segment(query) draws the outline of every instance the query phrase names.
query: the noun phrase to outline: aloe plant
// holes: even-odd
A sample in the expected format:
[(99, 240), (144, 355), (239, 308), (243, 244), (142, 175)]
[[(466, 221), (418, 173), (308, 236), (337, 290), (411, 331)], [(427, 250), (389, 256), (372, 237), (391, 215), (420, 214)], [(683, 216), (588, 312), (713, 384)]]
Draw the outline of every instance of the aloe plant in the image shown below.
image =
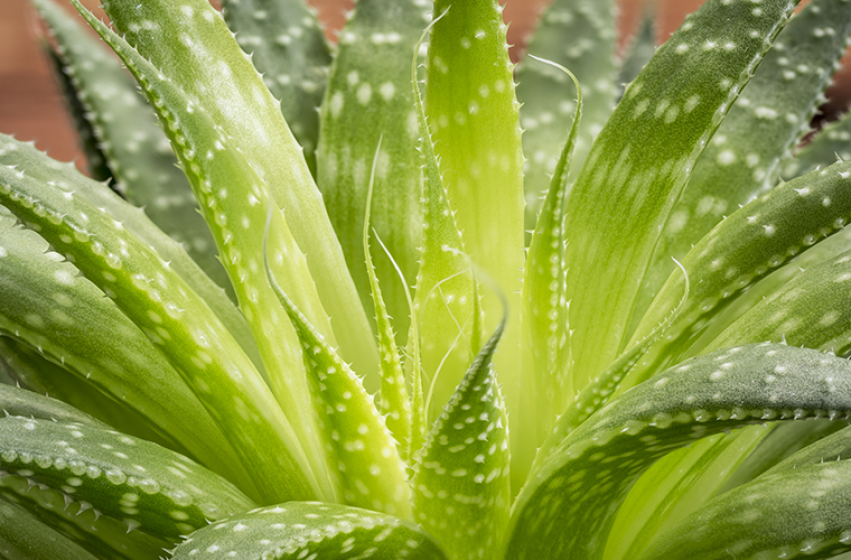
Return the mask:
[(555, 0), (546, 10), (518, 68), (510, 61), (500, 6), (495, 0), (360, 0), (333, 47), (303, 0), (225, 0), (223, 14), (203, 0), (106, 0), (111, 28), (72, 0), (82, 19), (73, 19), (53, 0), (32, 0), (50, 32), (53, 57), (91, 165), (91, 178), (11, 137), (0, 134), (0, 401), (0, 557), (16, 559), (296, 558), (541, 559), (830, 558), (851, 550), (851, 363), (851, 257), (845, 226), (851, 218), (851, 163), (846, 162), (851, 118), (842, 118), (801, 147), (851, 33), (851, 0), (813, 0), (798, 11), (794, 0), (709, 0), (652, 54), (652, 20), (619, 60), (613, 0)]

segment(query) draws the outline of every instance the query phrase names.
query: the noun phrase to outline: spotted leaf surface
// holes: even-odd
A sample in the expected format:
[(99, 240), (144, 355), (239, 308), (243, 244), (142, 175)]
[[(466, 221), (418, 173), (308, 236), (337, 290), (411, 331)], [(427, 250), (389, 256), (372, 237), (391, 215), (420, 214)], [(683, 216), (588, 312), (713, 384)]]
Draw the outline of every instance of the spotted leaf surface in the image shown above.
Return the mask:
[(303, 149), (306, 162), (314, 176), (316, 171), (316, 150), (319, 132), (319, 119), (316, 110), (320, 105), (326, 88), (327, 72), (332, 60), (332, 54), (315, 14), (303, 0), (226, 0), (223, 4), (223, 14), (228, 27), (235, 33), (238, 44), (251, 58), (254, 65), (263, 77), (263, 81), (274, 97), (280, 101), (281, 111), (294, 136)]
[(232, 446), (244, 468), (268, 474), (256, 479), (265, 487), (259, 489), (261, 496), (313, 496), (315, 491), (307, 470), (306, 461), (291, 427), (252, 363), (224, 326), (194, 291), (151, 249), (124, 229), (120, 222), (61, 188), (45, 184), (9, 167), (0, 166), (0, 203), (7, 205), (23, 222), (39, 228), (41, 235), (59, 251), (71, 258), (88, 279), (104, 291), (166, 357), (207, 410)]
[(614, 517), (628, 489), (638, 476), (662, 456), (697, 439), (749, 424), (775, 420), (821, 417), (847, 417), (851, 411), (851, 400), (846, 392), (851, 388), (851, 368), (847, 361), (815, 351), (779, 345), (765, 344), (734, 348), (692, 359), (660, 375), (655, 382), (642, 384), (609, 403), (566, 437), (518, 496), (513, 510), (505, 557), (522, 559), (574, 555), (591, 559), (601, 557)]
[[(581, 387), (616, 357), (623, 343), (631, 313), (661, 229), (703, 149), (791, 13), (796, 2), (781, 0), (762, 1), (757, 8), (750, 0), (719, 0), (706, 2), (656, 53), (642, 73), (631, 85), (598, 138), (569, 196), (567, 215), (567, 297), (570, 302), (571, 351), (575, 386)], [(715, 42), (720, 47), (705, 51), (706, 42)]]
[(0, 499), (0, 552), (5, 558), (18, 559), (18, 558), (69, 560), (96, 560), (96, 558), (19, 507)]
[(436, 417), (453, 392), (481, 344), (481, 320), (475, 279), (465, 252), (464, 243), (453, 212), (450, 207), (443, 177), (428, 124), (417, 77), (416, 59), (414, 59), (411, 77), (417, 114), (424, 176), (422, 205), (424, 214), (421, 259), (417, 277), (414, 304), (414, 316), (417, 321), (422, 350), (422, 368), (428, 383), (425, 419), (421, 425), (425, 433), (428, 416)]
[[(804, 467), (765, 476), (716, 498), (705, 507), (685, 519), (655, 542), (639, 559), (708, 559), (733, 554), (745, 557), (786, 558), (828, 558), (851, 549), (851, 526), (848, 522), (850, 489), (847, 481), (851, 466), (847, 460)], [(791, 516), (795, 523), (788, 523)]]
[(0, 420), (0, 429), (3, 433), (0, 459), (3, 470), (86, 502), (103, 514), (126, 522), (130, 527), (163, 539), (176, 539), (206, 525), (209, 520), (215, 520), (250, 509), (254, 503), (227, 481), (188, 459), (153, 444), (114, 432), (78, 424), (10, 417)]
[[(851, 350), (851, 334), (846, 316), (848, 293), (845, 285), (851, 278), (851, 253), (845, 253), (802, 273), (779, 290), (755, 306), (725, 330), (707, 346), (708, 351), (732, 345), (734, 339), (742, 343), (767, 341), (784, 342), (794, 345), (820, 349), (842, 355)], [(783, 305), (781, 314), (779, 305)]]
[[(369, 284), (361, 240), (371, 165), (378, 140), (382, 139), (374, 181), (371, 217), (373, 226), (410, 283), (416, 279), (422, 223), (422, 174), (418, 152), (419, 133), (408, 71), (420, 34), (429, 21), (431, 2), (427, 0), (360, 0), (341, 34), (338, 50), (329, 78), (328, 89), (320, 112), (321, 128), (319, 147), (318, 184), (348, 264), (366, 309), (370, 309)], [(394, 318), (398, 343), (403, 343), (408, 331), (408, 306), (403, 285), (399, 281), (393, 265), (380, 250), (373, 253), (377, 275), (390, 316)]]
[[(67, 403), (80, 412), (86, 413), (118, 431), (153, 442), (200, 461), (196, 456), (164, 431), (153, 426), (151, 419), (122, 402), (117, 402), (93, 385), (90, 379), (78, 376), (62, 366), (50, 361), (37, 350), (10, 336), (0, 337), (0, 369), (8, 371), (12, 379), (11, 384)], [(209, 463), (212, 469), (227, 477), (233, 477), (222, 468), (223, 461)], [(219, 454), (232, 454), (232, 450), (225, 447), (219, 449)], [(246, 492), (257, 493), (248, 485), (242, 484)], [(234, 480), (243, 480), (237, 475)], [(227, 442), (221, 437), (220, 443)]]
[(305, 558), (352, 560), (359, 558), (424, 560), (443, 560), (447, 558), (437, 543), (418, 526), (399, 518), (350, 507), (332, 504), (291, 502), (282, 505), (253, 511), (210, 526), (193, 534), (189, 539), (175, 549), (173, 559), (178, 560), (202, 558), (212, 560), (238, 557), (247, 560), (294, 560)]
[[(524, 372), (524, 406), (531, 406), (534, 401), (536, 422), (522, 428), (533, 430), (534, 436), (529, 438), (527, 448), (537, 447), (551, 428), (552, 424), (574, 396), (566, 370), (569, 363), (569, 346), (568, 305), (564, 297), (566, 269), (564, 257), (565, 244), (563, 223), (564, 203), (568, 190), (568, 172), (573, 159), (581, 122), (583, 103), (580, 89), (577, 93), (577, 107), (567, 140), (561, 154), (534, 229), (524, 271), (522, 328), (525, 339)], [(524, 451), (530, 460), (534, 454)]]
[(412, 482), (414, 490), (414, 518), (449, 551), (452, 560), (483, 558), (493, 558), (501, 542), (508, 519), (510, 501), (508, 429), (504, 404), (492, 362), (493, 355), (504, 331), (503, 323), (481, 351), (429, 433)]
[(222, 289), (206, 275), (179, 244), (167, 235), (148, 218), (143, 211), (124, 201), (104, 185), (87, 179), (78, 172), (73, 164), (57, 162), (35, 148), (33, 144), (20, 142), (0, 133), (0, 164), (13, 165), (19, 170), (25, 170), (28, 175), (45, 183), (59, 186), (67, 191), (73, 191), (75, 195), (96, 207), (105, 209), (111, 216), (122, 223), (123, 227), (151, 247), (200, 295), (238, 341), (244, 350), (259, 367), (260, 358), (249, 328), (242, 315), (225, 295)]
[(206, 224), (198, 212), (198, 205), (163, 132), (158, 127), (154, 116), (141, 97), (134, 82), (115, 57), (86, 30), (79, 19), (71, 17), (52, 0), (39, 0), (36, 4), (58, 45), (58, 52), (64, 71), (75, 88), (110, 173), (117, 183), (114, 187), (135, 205), (142, 207), (154, 223), (185, 248), (202, 269), (222, 287), (230, 287), (230, 283), (216, 255), (215, 245)]
[[(613, 111), (616, 91), (616, 3), (611, 0), (556, 0), (550, 4), (542, 14), (540, 22), (526, 49), (527, 54), (559, 63), (574, 73), (587, 96), (582, 120), (576, 142), (576, 151), (569, 170), (570, 177), (575, 178), (590, 150), (592, 143)], [(524, 167), (524, 182), (526, 209), (526, 229), (534, 229), (547, 190), (559, 159), (560, 150), (576, 109), (574, 101), (576, 91), (568, 76), (556, 68), (536, 62), (527, 56), (519, 65), (517, 71), (517, 100), (524, 105), (520, 108), (520, 122), (523, 129), (523, 149), (527, 160)]]
[[(111, 0), (104, 3), (104, 8), (117, 30), (165, 76), (165, 84), (184, 93), (180, 105), (168, 108), (180, 119), (189, 119), (186, 101), (203, 110), (207, 119), (216, 124), (219, 134), (212, 136), (206, 131), (203, 138), (212, 144), (221, 135), (229, 138), (228, 144), (232, 150), (241, 152), (253, 171), (266, 186), (266, 193), (287, 215), (295, 242), (303, 252), (336, 334), (340, 337), (341, 355), (365, 375), (375, 375), (377, 371), (377, 354), (364, 311), (350, 276), (336, 236), (327, 216), (321, 196), (313, 181), (299, 146), (283, 118), (279, 106), (246, 56), (240, 49), (218, 12), (205, 0), (158, 0), (139, 3), (132, 0)], [(265, 219), (265, 211), (254, 232), (261, 232)], [(207, 149), (195, 152), (200, 160), (207, 153)], [(240, 222), (229, 222), (228, 227), (236, 229)], [(253, 179), (238, 183), (255, 183)]]
[[(483, 268), (509, 300), (509, 317), (505, 339), (494, 360), (505, 388), (507, 403), (516, 413), (509, 418), (512, 423), (519, 422), (525, 411), (520, 405), (520, 314), (524, 239), (523, 166), (520, 128), (518, 124), (519, 105), (514, 94), (513, 69), (506, 43), (506, 29), (499, 4), (494, 0), (477, 0), (459, 3), (448, 0), (437, 0), (434, 4), (434, 14), (447, 14), (435, 22), (431, 35), (428, 54), (428, 75), (425, 93), (427, 113), (451, 209), (456, 212), (457, 227), (462, 231), (466, 251), (474, 263)], [(494, 332), (504, 312), (496, 294), (490, 291), (482, 293), (483, 332)]]
[[(276, 253), (271, 261), (275, 274), (280, 276), (292, 292), (291, 296), (320, 331), (333, 342), (334, 338), (328, 318), (319, 299), (304, 256), (294, 239), (287, 220), (274, 204), (266, 186), (240, 151), (231, 145), (231, 140), (217, 132), (217, 127), (204, 112), (192, 110), (180, 115), (185, 103), (192, 104), (172, 82), (164, 78), (133, 49), (89, 14), (88, 18), (144, 85), (144, 90), (158, 108), (161, 119), (169, 124), (170, 137), (183, 163), (224, 259), (225, 268), (234, 279), (234, 285), (245, 316), (252, 328), (275, 395), (286, 413), (288, 424), (285, 429), (294, 431), (324, 493), (332, 496), (324, 460), (315, 444), (317, 437), (296, 336), (283, 308), (279, 305), (262, 269), (264, 236), (263, 228), (254, 227), (272, 220), (270, 243)], [(267, 388), (258, 384), (255, 390), (262, 392)]]
[[(725, 216), (772, 186), (777, 177), (781, 161), (789, 157), (791, 150), (809, 130), (809, 123), (823, 99), (823, 93), (830, 83), (851, 32), (851, 3), (847, 0), (815, 0), (802, 9), (783, 31), (713, 137), (697, 164), (681, 199), (672, 211), (642, 290), (648, 300), (637, 302), (636, 311), (641, 312), (674, 268), (670, 256), (681, 258)], [(722, 41), (709, 40), (695, 47), (706, 50), (726, 48)], [(761, 4), (750, 9), (765, 10)]]
[(375, 407), (373, 397), (364, 389), (363, 382), (318, 333), (272, 278), (272, 285), (296, 328), (302, 347), (302, 353), (320, 419), (319, 424), (331, 465), (342, 487), (342, 496), (346, 503), (406, 517), (410, 516), (410, 489), (400, 451), (382, 416)]
[[(159, 557), (163, 551), (172, 546), (172, 541), (157, 538), (135, 529), (133, 524), (103, 514), (88, 502), (16, 474), (4, 474), (0, 479), (0, 496), (4, 501), (13, 504), (45, 525), (54, 528), (57, 533), (96, 557), (125, 560), (148, 560)], [(24, 560), (32, 560), (27, 556)]]
[[(47, 242), (35, 233), (16, 226), (14, 217), (0, 212), (0, 245), (3, 249), (0, 261), (0, 283), (4, 296), (0, 301), (0, 328), (41, 353), (81, 381), (76, 383), (62, 380), (62, 371), (57, 375), (53, 368), (37, 375), (50, 384), (46, 390), (57, 386), (80, 396), (71, 402), (86, 402), (86, 387), (90, 386), (134, 412), (131, 420), (142, 421), (140, 435), (153, 429), (227, 477), (235, 480), (244, 478), (247, 471), (238, 466), (237, 455), (199, 401), (156, 345), (92, 283), (80, 275), (80, 271), (49, 247)], [(174, 410), (181, 410), (181, 415), (175, 415)]]
[[(668, 329), (663, 340), (654, 346), (636, 367), (625, 387), (641, 381), (687, 355), (713, 319), (741, 293), (755, 283), (825, 238), (840, 231), (851, 218), (851, 164), (840, 163), (782, 185), (737, 211), (717, 226), (692, 248), (683, 262), (692, 287), (686, 306)], [(669, 279), (635, 333), (634, 339), (646, 336), (679, 302), (684, 290), (684, 276), (678, 273)]]

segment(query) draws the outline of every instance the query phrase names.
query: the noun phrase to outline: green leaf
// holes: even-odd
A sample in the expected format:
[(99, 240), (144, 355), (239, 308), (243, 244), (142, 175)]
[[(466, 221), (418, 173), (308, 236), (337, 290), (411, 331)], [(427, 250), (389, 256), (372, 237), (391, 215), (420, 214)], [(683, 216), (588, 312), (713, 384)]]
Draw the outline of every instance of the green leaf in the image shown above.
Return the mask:
[(626, 53), (621, 63), (617, 81), (618, 86), (622, 83), (625, 87), (637, 78), (641, 71), (652, 57), (656, 49), (656, 40), (657, 30), (655, 22), (657, 7), (651, 4), (645, 4), (642, 18), (638, 28), (631, 40)]
[[(204, 107), (204, 116), (194, 112), (194, 118), (203, 118), (216, 125), (217, 134), (211, 138), (206, 131), (202, 139), (212, 144), (219, 139), (246, 160), (257, 179), (241, 179), (235, 184), (228, 181), (227, 190), (262, 182), (268, 187), (262, 189), (287, 216), (295, 240), (307, 263), (340, 344), (340, 354), (365, 376), (377, 376), (377, 353), (366, 316), (348, 271), (335, 233), (327, 217), (321, 195), (314, 184), (301, 150), (283, 119), (279, 106), (246, 56), (239, 48), (218, 12), (205, 0), (147, 0), (141, 4), (133, 0), (108, 0), (103, 6), (115, 28), (166, 77), (164, 85), (181, 92), (180, 103), (168, 109), (180, 121), (188, 119), (187, 100), (192, 102), (193, 109)], [(243, 202), (251, 190), (238, 199), (232, 197), (218, 208), (236, 210), (232, 205)], [(240, 216), (228, 222), (229, 230), (240, 231)], [(196, 166), (204, 162), (205, 149), (196, 151)], [(265, 208), (258, 223), (265, 223)], [(184, 169), (192, 173), (192, 166), (184, 163)], [(257, 267), (262, 268), (258, 252)], [(263, 231), (258, 225), (253, 233)], [(227, 262), (232, 256), (223, 255)]]
[(565, 437), (519, 495), (514, 505), (505, 557), (514, 559), (574, 556), (592, 560), (600, 558), (616, 514), (628, 489), (639, 475), (665, 454), (700, 438), (747, 425), (766, 421), (815, 417), (847, 417), (851, 412), (851, 363), (813, 350), (766, 344), (734, 348), (689, 360), (659, 376), (655, 382), (641, 384), (614, 400)]
[(0, 385), (0, 408), (6, 416), (16, 416), (49, 420), (61, 422), (73, 422), (96, 427), (109, 429), (107, 425), (61, 401), (34, 393), (30, 391), (10, 386)]
[[(814, 0), (793, 17), (744, 89), (701, 156), (682, 196), (673, 209), (656, 250), (635, 311), (640, 315), (673, 270), (669, 257), (681, 258), (708, 232), (727, 215), (774, 185), (782, 159), (790, 157), (790, 151), (809, 130), (809, 124), (823, 98), (823, 92), (829, 86), (851, 31), (851, 12), (845, 0)], [(713, 38), (695, 47), (723, 50), (725, 42)]]
[(48, 59), (55, 78), (64, 99), (66, 108), (71, 115), (76, 132), (79, 146), (85, 155), (85, 162), (88, 173), (93, 179), (113, 184), (114, 180), (112, 174), (106, 163), (106, 157), (103, 152), (98, 146), (98, 141), (91, 124), (85, 114), (86, 109), (79, 98), (77, 89), (68, 73), (66, 73), (65, 65), (51, 44), (45, 41), (43, 47), (43, 51)]
[(242, 466), (255, 474), (261, 496), (270, 501), (279, 497), (315, 496), (319, 490), (308, 470), (306, 459), (290, 426), (259, 374), (232, 336), (200, 297), (150, 248), (123, 228), (120, 222), (75, 196), (68, 185), (51, 186), (28, 176), (22, 171), (0, 165), (0, 202), (16, 213), (21, 221), (36, 229), (58, 251), (66, 254), (83, 274), (113, 300), (167, 358), (209, 413), (235, 450)]
[(818, 168), (827, 166), (839, 160), (846, 161), (851, 160), (851, 113), (847, 113), (838, 120), (827, 124), (815, 136), (811, 141), (801, 148), (794, 158), (783, 165), (781, 175), (783, 179), (789, 180)]
[(35, 148), (33, 144), (20, 142), (0, 133), (0, 163), (20, 169), (25, 169), (28, 175), (47, 184), (60, 185), (93, 206), (104, 209), (114, 218), (122, 223), (123, 227), (151, 247), (200, 295), (233, 335), (259, 368), (260, 358), (250, 330), (244, 318), (225, 294), (223, 290), (210, 279), (189, 256), (181, 246), (161, 230), (139, 209), (124, 201), (106, 186), (83, 177), (72, 164), (64, 164), (52, 159)]
[(345, 502), (350, 505), (364, 507), (404, 517), (410, 517), (410, 492), (404, 462), (400, 456), (400, 449), (375, 406), (372, 396), (364, 389), (363, 382), (339, 356), (295, 306), (274, 278), (267, 259), (263, 262), (271, 285), (293, 324), (301, 341), (302, 353), (319, 417), (320, 430), (331, 465), (331, 472), (337, 473)]
[[(379, 138), (383, 138), (375, 178), (371, 216), (373, 226), (402, 270), (407, 283), (412, 283), (416, 278), (423, 219), (421, 207), (422, 181), (420, 157), (417, 151), (419, 137), (413, 97), (407, 71), (419, 37), (430, 18), (430, 2), (419, 0), (360, 0), (342, 32), (321, 112), (321, 130), (319, 146), (318, 182), (329, 214), (365, 308), (371, 309), (370, 288), (361, 236), (370, 177), (369, 170)], [(376, 258), (375, 265), (389, 313), (395, 320), (397, 343), (404, 344), (409, 322), (405, 287), (397, 281), (395, 268), (386, 258)]]
[[(406, 378), (401, 362), (398, 348), (393, 333), (392, 323), (385, 304), (370, 251), (369, 234), (375, 173), (380, 153), (380, 141), (373, 162), (366, 204), (366, 215), (364, 219), (363, 244), (367, 270), (374, 307), (380, 360), (381, 386), (379, 394), (378, 410), (386, 416), (386, 426), (399, 444), (400, 455), (407, 460), (412, 440), (412, 409), (406, 386)], [(411, 314), (413, 313), (413, 301), (402, 271), (391, 257), (391, 262), (403, 283), (405, 299)], [(390, 253), (384, 244), (380, 243), (381, 247), (390, 258)], [(414, 339), (418, 337), (418, 330), (413, 330)], [(419, 371), (419, 363), (415, 367)]]
[[(824, 170), (812, 173), (778, 187), (729, 216), (694, 246), (683, 261), (692, 287), (687, 304), (667, 330), (665, 337), (651, 349), (621, 387), (621, 391), (649, 377), (697, 350), (696, 342), (720, 313), (753, 284), (823, 239), (840, 231), (851, 218), (851, 164), (837, 164)], [(676, 274), (666, 282), (633, 336), (634, 341), (644, 337), (666, 317), (681, 299), (684, 288), (682, 275)]]
[(0, 467), (3, 471), (25, 478), (32, 483), (70, 495), (77, 501), (84, 501), (102, 514), (125, 522), (129, 527), (162, 539), (175, 540), (208, 524), (209, 520), (217, 520), (255, 507), (253, 502), (227, 481), (188, 459), (151, 443), (111, 431), (75, 423), (62, 423), (44, 420), (9, 417), (0, 419)]
[(590, 150), (592, 143), (613, 111), (616, 99), (616, 2), (609, 0), (556, 0), (542, 13), (541, 20), (526, 49), (527, 55), (517, 67), (517, 99), (521, 103), (520, 122), (523, 129), (523, 149), (527, 159), (524, 171), (526, 211), (525, 228), (534, 229), (559, 158), (560, 149), (576, 109), (573, 99), (576, 95), (576, 90), (566, 75), (554, 67), (542, 65), (529, 59), (529, 54), (549, 60), (564, 66), (574, 73), (587, 94), (586, 105), (576, 141), (576, 150), (568, 171), (571, 183), (575, 179)]
[(4, 500), (0, 500), (0, 550), (5, 558), (13, 560), (21, 559), (42, 560), (97, 560), (96, 558), (28, 513), (22, 508)]
[(332, 61), (331, 51), (314, 12), (303, 0), (224, 0), (223, 14), (228, 27), (235, 32), (237, 42), (251, 59), (273, 96), (280, 101), (281, 111), (295, 138), (303, 149), (306, 162), (315, 177), (316, 171), (316, 151), (319, 133), (319, 117), (316, 111), (324, 97), (328, 69)]
[[(114, 428), (122, 428), (127, 421), (142, 421), (135, 434), (142, 436), (154, 431), (230, 479), (244, 484), (247, 492), (257, 494), (247, 470), (239, 464), (238, 456), (208, 413), (174, 368), (147, 335), (107, 298), (101, 290), (80, 275), (80, 271), (51, 249), (45, 239), (15, 224), (15, 219), (4, 211), (0, 215), (0, 289), (4, 297), (0, 299), (0, 328), (57, 364), (49, 369), (35, 373), (36, 378), (50, 384), (44, 390), (58, 388), (64, 397), (70, 391), (84, 402), (94, 398), (93, 404), (99, 404), (104, 399), (87, 395), (93, 388), (132, 413)], [(96, 272), (101, 279), (106, 280), (105, 274), (119, 274), (118, 269), (106, 264)], [(69, 192), (57, 188), (53, 196), (62, 198)], [(37, 366), (18, 350), (17, 356)], [(68, 372), (80, 381), (70, 382)], [(108, 409), (91, 412), (118, 412)], [(113, 255), (121, 255), (121, 249), (116, 249)]]
[[(763, 438), (768, 430), (762, 426), (751, 426), (729, 435), (722, 434), (701, 440), (686, 448), (675, 451), (659, 460), (642, 475), (631, 489), (619, 512), (610, 533), (604, 559), (609, 560), (635, 558), (660, 533), (704, 504), (715, 495), (733, 471)], [(782, 425), (806, 424), (806, 421)]]
[(195, 559), (198, 554), (209, 560), (232, 558), (236, 552), (239, 558), (246, 560), (299, 560), (305, 558), (350, 560), (369, 557), (379, 559), (402, 558), (410, 560), (447, 560), (437, 542), (415, 525), (399, 518), (351, 507), (331, 504), (290, 502), (282, 505), (253, 511), (210, 526), (195, 533), (174, 550), (173, 560)]
[[(285, 281), (291, 291), (291, 296), (309, 318), (333, 344), (334, 340), (329, 320), (319, 299), (304, 256), (293, 237), (283, 213), (279, 211), (251, 162), (236, 148), (204, 111), (194, 109), (194, 102), (122, 40), (86, 11), (84, 15), (136, 76), (167, 126), (171, 140), (182, 162), (224, 259), (225, 268), (234, 279), (234, 286), (244, 314), (254, 333), (275, 395), (287, 414), (283, 432), (293, 432), (302, 449), (292, 446), (286, 455), (296, 455), (303, 451), (316, 479), (320, 493), (329, 496), (333, 495), (322, 450), (315, 445), (318, 440), (297, 336), (283, 308), (279, 305), (262, 269), (264, 239), (261, 225), (271, 216), (273, 226), (271, 240), (275, 253), (272, 262), (275, 275)], [(279, 411), (275, 403), (264, 403), (268, 398), (265, 385), (254, 382), (239, 390), (253, 394), (254, 406), (261, 406), (276, 415)], [(271, 422), (268, 427), (279, 426), (280, 422)]]
[[(477, 0), (466, 2), (436, 0), (433, 13), (446, 15), (434, 23), (429, 44), (426, 108), (450, 208), (455, 212), (459, 230), (463, 232), (464, 247), (471, 260), (488, 274), (508, 299), (509, 315), (505, 337), (494, 363), (504, 385), (508, 408), (514, 411), (509, 421), (520, 433), (521, 416), (532, 412), (520, 406), (521, 384), (521, 333), (519, 316), (522, 305), (520, 294), (524, 256), (523, 156), (518, 121), (519, 105), (514, 94), (513, 65), (510, 61), (501, 9), (496, 0)], [(496, 292), (482, 294), (483, 330), (492, 333), (502, 317), (503, 310)], [(511, 472), (518, 484), (524, 477), (523, 469)], [(474, 341), (473, 354), (478, 350), (478, 341)]]
[(706, 351), (742, 343), (769, 341), (782, 342), (797, 346), (816, 348), (842, 355), (851, 350), (851, 333), (849, 329), (849, 291), (845, 285), (851, 278), (851, 253), (845, 252), (839, 256), (803, 272), (780, 289), (756, 305), (726, 329), (706, 347)]
[(564, 203), (568, 190), (568, 176), (580, 128), (583, 106), (582, 92), (576, 77), (567, 69), (560, 67), (573, 81), (577, 92), (576, 113), (535, 226), (526, 260), (522, 293), (523, 307), (521, 318), (525, 352), (523, 357), (524, 379), (523, 408), (534, 408), (534, 414), (526, 415), (524, 419), (535, 419), (520, 428), (529, 436), (514, 448), (522, 453), (517, 462), (525, 470), (558, 416), (574, 397), (574, 389), (570, 384), (570, 377), (566, 374), (570, 359), (568, 313), (565, 291), (566, 264), (564, 260), (565, 243), (563, 223)]
[[(656, 53), (640, 76), (632, 83), (593, 148), (569, 196), (566, 223), (568, 277), (567, 292), (570, 308), (571, 346), (574, 386), (581, 387), (606, 367), (620, 352), (639, 289), (664, 223), (707, 142), (794, 8), (795, 0), (766, 0), (756, 9), (751, 2), (718, 0), (705, 3)], [(716, 46), (706, 51), (707, 42)]]
[(230, 283), (218, 259), (212, 237), (202, 217), (198, 215), (198, 205), (182, 172), (176, 167), (177, 161), (150, 108), (146, 106), (134, 82), (114, 55), (89, 33), (77, 18), (73, 18), (51, 0), (35, 0), (35, 4), (57, 43), (57, 53), (81, 103), (107, 167), (117, 183), (114, 187), (135, 205), (143, 208), (152, 221), (177, 242), (181, 244), (195, 261), (219, 286), (230, 288)]
[(770, 426), (770, 431), (757, 447), (736, 470), (722, 488), (721, 493), (750, 481), (804, 448), (811, 449), (817, 448), (813, 444), (848, 426), (847, 422), (822, 419), (805, 422), (780, 423)]
[(506, 327), (503, 321), (479, 354), (431, 430), (419, 459), (412, 483), (414, 490), (414, 518), (449, 551), (452, 560), (494, 557), (503, 537), (508, 520), (511, 501), (509, 474), (508, 425), (503, 400), (491, 360)]
[[(14, 474), (0, 476), (0, 497), (22, 509), (45, 526), (49, 527), (98, 558), (129, 560), (150, 560), (159, 556), (171, 543), (139, 531), (127, 522), (104, 515), (88, 502), (75, 499), (72, 495), (40, 485), (22, 476)], [(23, 560), (32, 560), (27, 556)]]
[(841, 461), (851, 457), (851, 429), (846, 427), (813, 443), (794, 453), (765, 472), (764, 477), (790, 470), (832, 461)]
[(848, 504), (851, 499), (851, 463), (843, 461), (805, 467), (765, 476), (720, 496), (705, 507), (682, 521), (668, 533), (656, 541), (650, 549), (640, 556), (640, 560), (662, 559), (671, 560), (705, 560), (732, 556), (748, 558), (821, 559), (851, 550), (851, 527)]

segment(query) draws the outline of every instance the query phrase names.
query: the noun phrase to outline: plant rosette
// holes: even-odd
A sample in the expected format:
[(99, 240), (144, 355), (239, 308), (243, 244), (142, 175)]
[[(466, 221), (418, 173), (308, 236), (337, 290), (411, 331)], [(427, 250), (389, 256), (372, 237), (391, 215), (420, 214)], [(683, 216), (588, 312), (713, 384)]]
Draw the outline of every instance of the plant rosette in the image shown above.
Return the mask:
[(813, 0), (797, 11), (795, 0), (708, 0), (657, 50), (651, 13), (619, 60), (613, 0), (556, 0), (545, 10), (520, 65), (510, 63), (501, 9), (495, 0), (359, 0), (335, 46), (329, 45), (313, 12), (300, 0), (225, 0), (221, 13), (202, 0), (104, 0), (109, 26), (72, 0), (82, 20), (49, 0), (32, 0), (51, 35), (46, 44), (87, 154), (90, 178), (9, 136), (0, 136), (0, 336), (0, 557), (14, 559), (417, 559), (421, 560), (831, 558), (851, 550), (851, 283), (851, 246), (845, 228), (851, 212), (851, 116), (829, 124), (802, 145), (851, 34), (850, 0)]

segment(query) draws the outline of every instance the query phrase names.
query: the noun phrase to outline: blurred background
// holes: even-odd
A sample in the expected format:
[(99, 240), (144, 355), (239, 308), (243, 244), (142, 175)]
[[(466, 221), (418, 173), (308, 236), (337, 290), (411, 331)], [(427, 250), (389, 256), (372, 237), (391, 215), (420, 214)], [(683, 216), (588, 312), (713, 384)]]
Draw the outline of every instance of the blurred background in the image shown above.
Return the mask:
[[(0, 132), (14, 135), (21, 140), (35, 140), (38, 147), (57, 159), (65, 161), (75, 160), (81, 165), (83, 156), (77, 147), (75, 134), (42, 49), (41, 29), (27, 0), (0, 0)], [(549, 0), (507, 0), (504, 18), (509, 23), (509, 43), (514, 45), (514, 59), (521, 53), (529, 32), (535, 24), (539, 11)], [(659, 15), (657, 43), (661, 43), (682, 21), (685, 16), (699, 6), (703, 0), (646, 0), (657, 2)], [(331, 39), (344, 23), (346, 11), (352, 8), (354, 0), (308, 0), (317, 9)], [(851, 61), (846, 57), (846, 64), (835, 85), (827, 94), (830, 100), (826, 109), (829, 116), (844, 110), (851, 98)], [(621, 0), (620, 21), (622, 37), (627, 38), (638, 22), (642, 12), (643, 0)], [(101, 0), (83, 0), (84, 4), (102, 15), (97, 9)], [(74, 17), (69, 8), (69, 17)]]

